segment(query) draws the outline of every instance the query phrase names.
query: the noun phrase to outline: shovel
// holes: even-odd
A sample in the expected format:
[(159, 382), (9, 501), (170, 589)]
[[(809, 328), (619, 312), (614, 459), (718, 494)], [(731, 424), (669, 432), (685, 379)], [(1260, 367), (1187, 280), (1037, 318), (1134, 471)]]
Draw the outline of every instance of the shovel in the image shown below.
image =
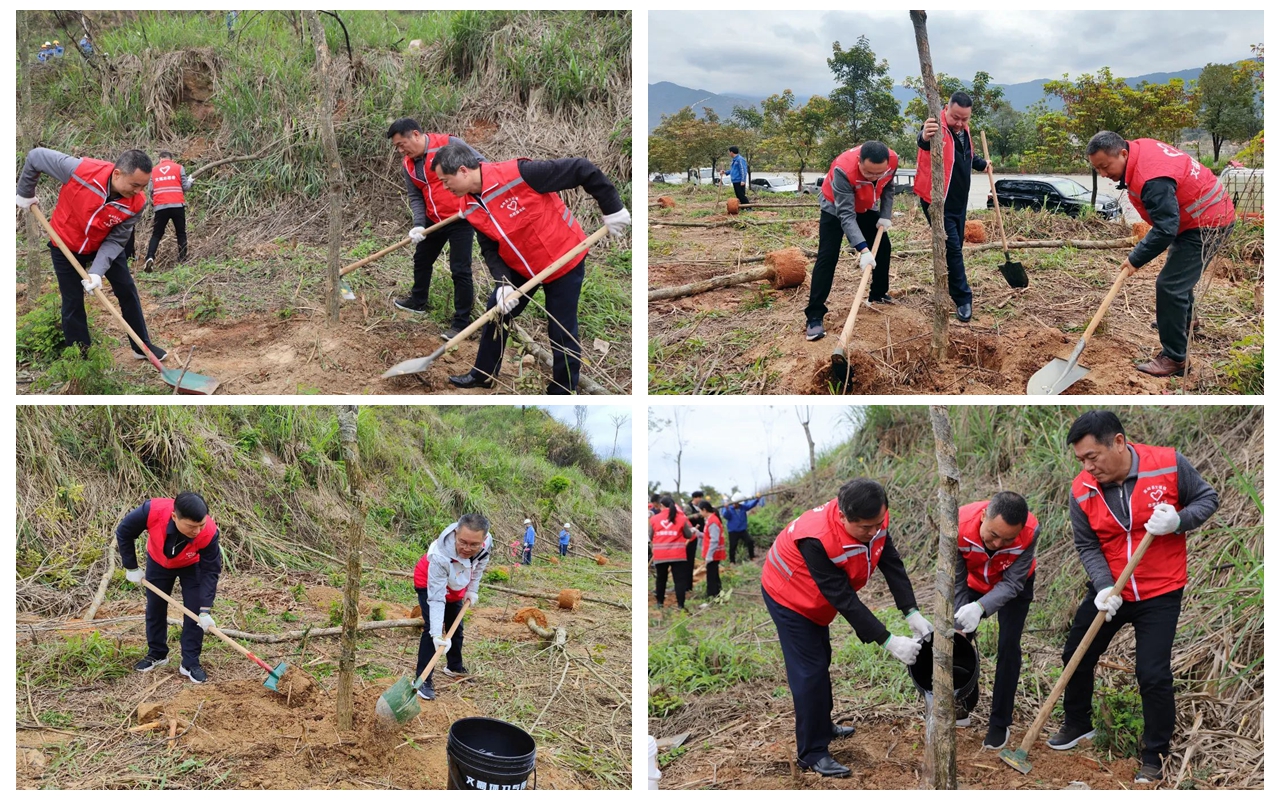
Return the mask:
[[(846, 354), (847, 343), (853, 329), (859, 308), (863, 301), (874, 267), (864, 268), (852, 307), (831, 357), (830, 384), (844, 393), (852, 376), (849, 369)], [(878, 227), (871, 249), (871, 255), (875, 256), (884, 231), (883, 227)]]
[[(419, 714), (421, 709), (417, 696), (417, 689), (431, 673), (438, 660), (444, 651), (438, 647), (422, 672), (414, 682), (403, 676), (381, 694), (376, 704), (376, 713), (379, 718), (397, 724), (404, 724)], [(451, 641), (456, 630), (469, 606), (469, 601), (465, 600), (453, 623), (443, 638)]]
[[(1000, 759), (1023, 774), (1028, 774), (1033, 767), (1028, 759), (1028, 752), (1046, 723), (1059, 697), (1106, 619), (1106, 611), (1099, 611), (1038, 714), (1016, 751), (1001, 750)], [(1125, 568), (1110, 591), (1109, 597), (1122, 591), (1122, 587), (1128, 582), (1143, 556), (1155, 537), (1148, 531), (1130, 558)]]
[[(434, 361), (466, 339), (488, 322), (500, 315), (499, 308), (495, 305), (480, 316), (458, 334), (428, 356), (403, 361), (389, 369), (382, 375), (383, 379), (425, 372)], [(579, 254), (590, 248), (607, 234), (607, 227), (602, 227), (522, 285), (516, 289), (520, 295), (527, 295), (547, 278)]]
[(1038, 371), (1028, 380), (1027, 391), (1028, 395), (1057, 395), (1088, 374), (1090, 370), (1078, 365), (1078, 361), (1089, 339), (1105, 314), (1125, 279), (1136, 271), (1131, 267), (1121, 271), (1078, 343), (1067, 360), (1056, 358)]
[[(411, 243), (412, 239), (407, 237), (398, 242), (374, 253), (341, 269), (340, 275), (344, 277), (351, 272), (377, 260)], [(460, 219), (460, 214), (455, 214), (425, 229), (424, 235), (434, 232)], [(343, 300), (352, 301), (356, 299), (353, 289), (344, 279), (340, 279), (340, 287)]]
[[(1005, 263), (999, 266), (999, 270), (1009, 286), (1013, 288), (1026, 288), (1029, 282), (1027, 274), (1022, 264), (1011, 260), (1001, 214), (999, 201), (996, 191), (994, 175), (988, 172), (991, 188), (992, 197), (1005, 256)], [(985, 131), (981, 131), (981, 137), (985, 159), (990, 162)]]
[[(248, 658), (268, 673), (268, 677), (264, 680), (263, 685), (273, 691), (279, 691), (278, 682), (284, 675), (288, 667), (287, 663), (282, 661), (273, 669), (258, 657), (225, 634), (215, 626), (208, 630), (225, 642), (235, 650)], [(166, 601), (172, 606), (199, 624), (199, 617), (169, 595), (160, 590), (144, 578), (141, 582), (144, 587)]]
[[(102, 289), (92, 293), (115, 319), (158, 371), (162, 379), (168, 384), (175, 387), (180, 394), (191, 394), (212, 395), (220, 384), (216, 379), (185, 370), (165, 368), (142, 340), (123, 318), (120, 313), (105, 296)], [(37, 205), (31, 205), (30, 211), (45, 230), (55, 244), (85, 281), (89, 276), (76, 258), (54, 230)]]

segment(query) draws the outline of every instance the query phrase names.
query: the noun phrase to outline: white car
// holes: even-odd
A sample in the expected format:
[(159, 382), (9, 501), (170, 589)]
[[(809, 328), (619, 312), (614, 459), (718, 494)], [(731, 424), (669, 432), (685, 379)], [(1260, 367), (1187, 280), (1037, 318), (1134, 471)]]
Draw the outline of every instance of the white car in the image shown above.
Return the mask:
[(750, 180), (750, 187), (758, 191), (774, 193), (788, 193), (795, 194), (799, 192), (800, 188), (798, 184), (794, 182), (788, 182), (784, 179), (774, 177), (774, 178), (757, 177)]

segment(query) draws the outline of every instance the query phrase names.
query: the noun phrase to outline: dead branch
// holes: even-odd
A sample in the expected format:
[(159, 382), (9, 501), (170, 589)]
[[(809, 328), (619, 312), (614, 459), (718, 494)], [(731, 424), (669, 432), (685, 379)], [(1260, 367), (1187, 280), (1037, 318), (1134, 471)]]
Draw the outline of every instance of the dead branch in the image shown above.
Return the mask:
[[(1087, 240), (1069, 239), (1026, 241), (1014, 241), (1009, 243), (1009, 250), (1042, 248), (1049, 249), (1069, 247), (1077, 249), (1115, 249), (1135, 246), (1135, 240), (1132, 236), (1123, 238), (1104, 240)], [(964, 248), (964, 254), (1003, 249), (998, 241)], [(903, 257), (913, 255), (932, 254), (932, 249), (915, 249), (916, 250), (893, 251), (893, 257)]]
[(213, 168), (226, 164), (253, 160), (261, 157), (271, 148), (289, 138), (286, 136), (278, 138), (252, 154), (247, 155), (233, 156), (213, 161), (199, 167), (188, 173), (188, 179), (193, 180), (202, 173)]
[(104, 572), (94, 597), (83, 617), (84, 622), (89, 622), (93, 620), (104, 598), (114, 572), (115, 544), (113, 540), (106, 547)]

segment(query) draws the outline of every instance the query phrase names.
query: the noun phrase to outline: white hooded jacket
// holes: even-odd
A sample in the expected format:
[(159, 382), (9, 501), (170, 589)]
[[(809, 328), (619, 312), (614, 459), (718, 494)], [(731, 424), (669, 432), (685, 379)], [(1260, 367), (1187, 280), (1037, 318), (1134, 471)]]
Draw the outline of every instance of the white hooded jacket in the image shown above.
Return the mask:
[(456, 551), (456, 530), (458, 526), (456, 522), (446, 528), (428, 549), (429, 566), (427, 574), (428, 607), (431, 636), (438, 638), (442, 635), (443, 618), (447, 592), (465, 589), (468, 594), (478, 592), (478, 587), (489, 562), (492, 549), (492, 536), (486, 533), (482, 550), (472, 559), (459, 558)]

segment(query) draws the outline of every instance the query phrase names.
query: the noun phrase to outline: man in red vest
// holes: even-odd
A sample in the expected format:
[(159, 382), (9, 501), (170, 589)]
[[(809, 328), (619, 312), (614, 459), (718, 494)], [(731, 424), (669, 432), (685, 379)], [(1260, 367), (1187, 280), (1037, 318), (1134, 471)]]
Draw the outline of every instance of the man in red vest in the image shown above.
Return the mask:
[[(830, 674), (832, 652), (829, 627), (838, 613), (845, 617), (862, 643), (876, 642), (904, 664), (913, 665), (920, 650), (920, 640), (932, 634), (933, 627), (918, 609), (910, 579), (888, 532), (889, 519), (887, 497), (881, 484), (861, 477), (843, 484), (836, 498), (801, 515), (779, 534), (766, 555), (761, 577), (764, 601), (778, 632), (794, 706), (798, 766), (827, 777), (848, 778), (851, 770), (834, 759), (829, 749), (831, 739), (852, 736), (855, 728), (838, 724), (830, 718), (834, 707)], [(902, 611), (915, 638), (891, 634), (885, 626), (857, 596), (878, 566), (898, 607)]]
[[(473, 609), (478, 603), (478, 588), (491, 558), (492, 544), (488, 521), (482, 514), (465, 514), (455, 523), (447, 527), (431, 545), (416, 565), (413, 580), (424, 622), (414, 676), (420, 675), (437, 650), (442, 648), (446, 659), (445, 674), (452, 677), (461, 677), (469, 674), (462, 660), (464, 637), (463, 625), (460, 621), (452, 638), (444, 639), (444, 633), (455, 622), (465, 599)], [(423, 700), (435, 700), (431, 673), (419, 685), (417, 693)]]
[(188, 255), (185, 210), (185, 192), (190, 190), (193, 180), (187, 176), (184, 168), (173, 160), (173, 155), (170, 151), (162, 150), (158, 153), (160, 160), (152, 171), (150, 189), (154, 213), (152, 230), (143, 270), (148, 273), (152, 271), (154, 258), (169, 222), (172, 221), (179, 249), (177, 262), (184, 263)]
[[(116, 528), (116, 539), (127, 580), (140, 585), (145, 573), (137, 561), (135, 541), (145, 530), (147, 534), (145, 578), (160, 590), (172, 596), (176, 580), (181, 582), (183, 604), (200, 618), (198, 624), (184, 615), (181, 639), (181, 663), (179, 672), (195, 683), (204, 683), (208, 677), (200, 662), (204, 632), (216, 625), (211, 614), (222, 566), (218, 529), (202, 496), (192, 492), (182, 492), (175, 498), (152, 498), (126, 515)], [(133, 667), (137, 672), (146, 672), (168, 663), (167, 624), (168, 603), (147, 589), (146, 594), (145, 620), (148, 654)]]
[[(809, 301), (804, 313), (806, 318), (806, 340), (815, 341), (824, 337), (823, 319), (828, 310), (825, 304), (831, 289), (842, 239), (847, 239), (851, 248), (858, 254), (861, 269), (874, 269), (867, 299), (872, 303), (893, 303), (888, 293), (889, 283), (890, 246), (887, 231), (891, 227), (894, 192), (894, 177), (898, 163), (898, 155), (880, 141), (870, 141), (843, 153), (833, 161), (823, 182), (819, 199), (820, 215), (818, 252), (812, 274)], [(873, 258), (871, 245), (880, 227), (886, 231)]]
[(393, 301), (396, 307), (419, 315), (429, 310), (429, 290), (434, 264), (447, 243), (449, 247), (449, 265), (453, 283), (454, 311), (450, 329), (441, 335), (445, 339), (451, 339), (463, 330), (473, 319), (474, 293), (472, 261), (473, 228), (460, 220), (430, 234), (425, 233), (427, 227), (438, 223), (458, 213), (462, 206), (459, 198), (447, 190), (430, 166), (435, 154), (445, 146), (454, 145), (467, 149), (480, 162), (485, 161), (481, 154), (460, 138), (446, 134), (424, 132), (416, 119), (404, 118), (395, 121), (387, 131), (387, 137), (402, 157), (403, 178), (413, 220), (408, 236), (416, 243), (413, 260), (414, 280), (410, 295)]
[[(972, 319), (972, 293), (969, 286), (963, 260), (963, 234), (967, 212), (972, 170), (991, 172), (991, 167), (975, 150), (968, 124), (972, 114), (973, 99), (965, 92), (959, 91), (953, 94), (943, 110), (944, 129), (942, 138), (943, 186), (944, 197), (943, 208), (949, 293), (957, 307), (957, 319), (965, 324)], [(930, 214), (932, 188), (930, 142), (939, 129), (937, 119), (928, 118), (918, 138), (917, 169), (913, 192), (919, 196), (927, 220)]]
[[(85, 350), (91, 344), (83, 295), (101, 288), (104, 276), (115, 293), (123, 317), (160, 361), (167, 357), (166, 351), (150, 342), (137, 289), (129, 270), (125, 251), (146, 200), (144, 192), (149, 183), (153, 164), (142, 150), (126, 150), (115, 163), (89, 158), (78, 158), (46, 148), (35, 148), (28, 153), (17, 186), (17, 205), (24, 210), (37, 203), (36, 188), (40, 174), (48, 174), (63, 185), (49, 223), (90, 276), (84, 281), (54, 243), (48, 244), (61, 297), (63, 334), (66, 346), (78, 345)], [(130, 337), (135, 359), (146, 360)]]
[[(431, 164), (446, 188), (462, 199), (462, 215), (478, 233), (482, 256), (497, 285), (489, 297), (486, 308), (498, 307), (503, 317), (484, 326), (475, 362), (468, 374), (448, 377), (451, 383), (461, 388), (489, 388), (500, 369), (508, 332), (507, 321), (518, 317), (530, 300), (515, 289), (553, 263), (587, 238), (574, 214), (555, 193), (581, 187), (596, 200), (610, 234), (622, 237), (630, 225), (630, 217), (615, 187), (599, 168), (582, 157), (539, 161), (524, 159), (482, 163), (469, 148), (449, 144), (436, 153)], [(546, 390), (546, 394), (569, 394), (577, 391), (581, 349), (578, 337), (578, 300), (585, 273), (585, 251), (547, 278), (542, 284), (553, 363), (553, 377)]]
[(1139, 269), (1167, 249), (1168, 257), (1156, 280), (1156, 323), (1162, 348), (1156, 357), (1136, 369), (1156, 377), (1182, 376), (1185, 372), (1188, 340), (1194, 314), (1194, 289), (1204, 269), (1227, 238), (1235, 219), (1234, 206), (1225, 185), (1195, 158), (1163, 142), (1152, 139), (1126, 140), (1117, 133), (1103, 130), (1092, 137), (1087, 146), (1087, 156), (1098, 173), (1117, 182), (1120, 188), (1125, 188), (1136, 211), (1152, 228), (1128, 255), (1121, 269)]
[[(1187, 575), (1186, 534), (1206, 522), (1219, 507), (1218, 496), (1183, 455), (1171, 448), (1138, 444), (1127, 440), (1117, 415), (1100, 409), (1081, 415), (1069, 429), (1067, 439), (1083, 468), (1073, 481), (1069, 506), (1075, 545), (1087, 574), (1086, 595), (1075, 615), (1063, 653), (1064, 666), (1071, 658), (1097, 614), (1106, 611), (1106, 619), (1066, 687), (1063, 698), (1064, 723), (1048, 741), (1049, 747), (1063, 751), (1095, 735), (1092, 712), (1095, 665), (1123, 624), (1133, 625), (1136, 640), (1135, 671), (1142, 700), (1144, 724), (1141, 769), (1134, 781), (1141, 783), (1161, 781), (1176, 718), (1171, 657)], [(1109, 592), (1146, 532), (1156, 537), (1118, 597)]]
[[(1038, 520), (1029, 511), (1025, 498), (1013, 492), (999, 492), (988, 501), (971, 503), (960, 508), (956, 580), (954, 588), (956, 628), (973, 640), (982, 618), (999, 615), (999, 632), (996, 668), (988, 728), (983, 748), (999, 750), (1007, 746), (1019, 676), (1022, 668), (1021, 636), (1034, 594), (1035, 551), (1039, 532)], [(979, 690), (976, 684), (971, 694), (964, 698), (957, 719), (957, 727), (969, 727), (969, 715), (978, 701)]]

